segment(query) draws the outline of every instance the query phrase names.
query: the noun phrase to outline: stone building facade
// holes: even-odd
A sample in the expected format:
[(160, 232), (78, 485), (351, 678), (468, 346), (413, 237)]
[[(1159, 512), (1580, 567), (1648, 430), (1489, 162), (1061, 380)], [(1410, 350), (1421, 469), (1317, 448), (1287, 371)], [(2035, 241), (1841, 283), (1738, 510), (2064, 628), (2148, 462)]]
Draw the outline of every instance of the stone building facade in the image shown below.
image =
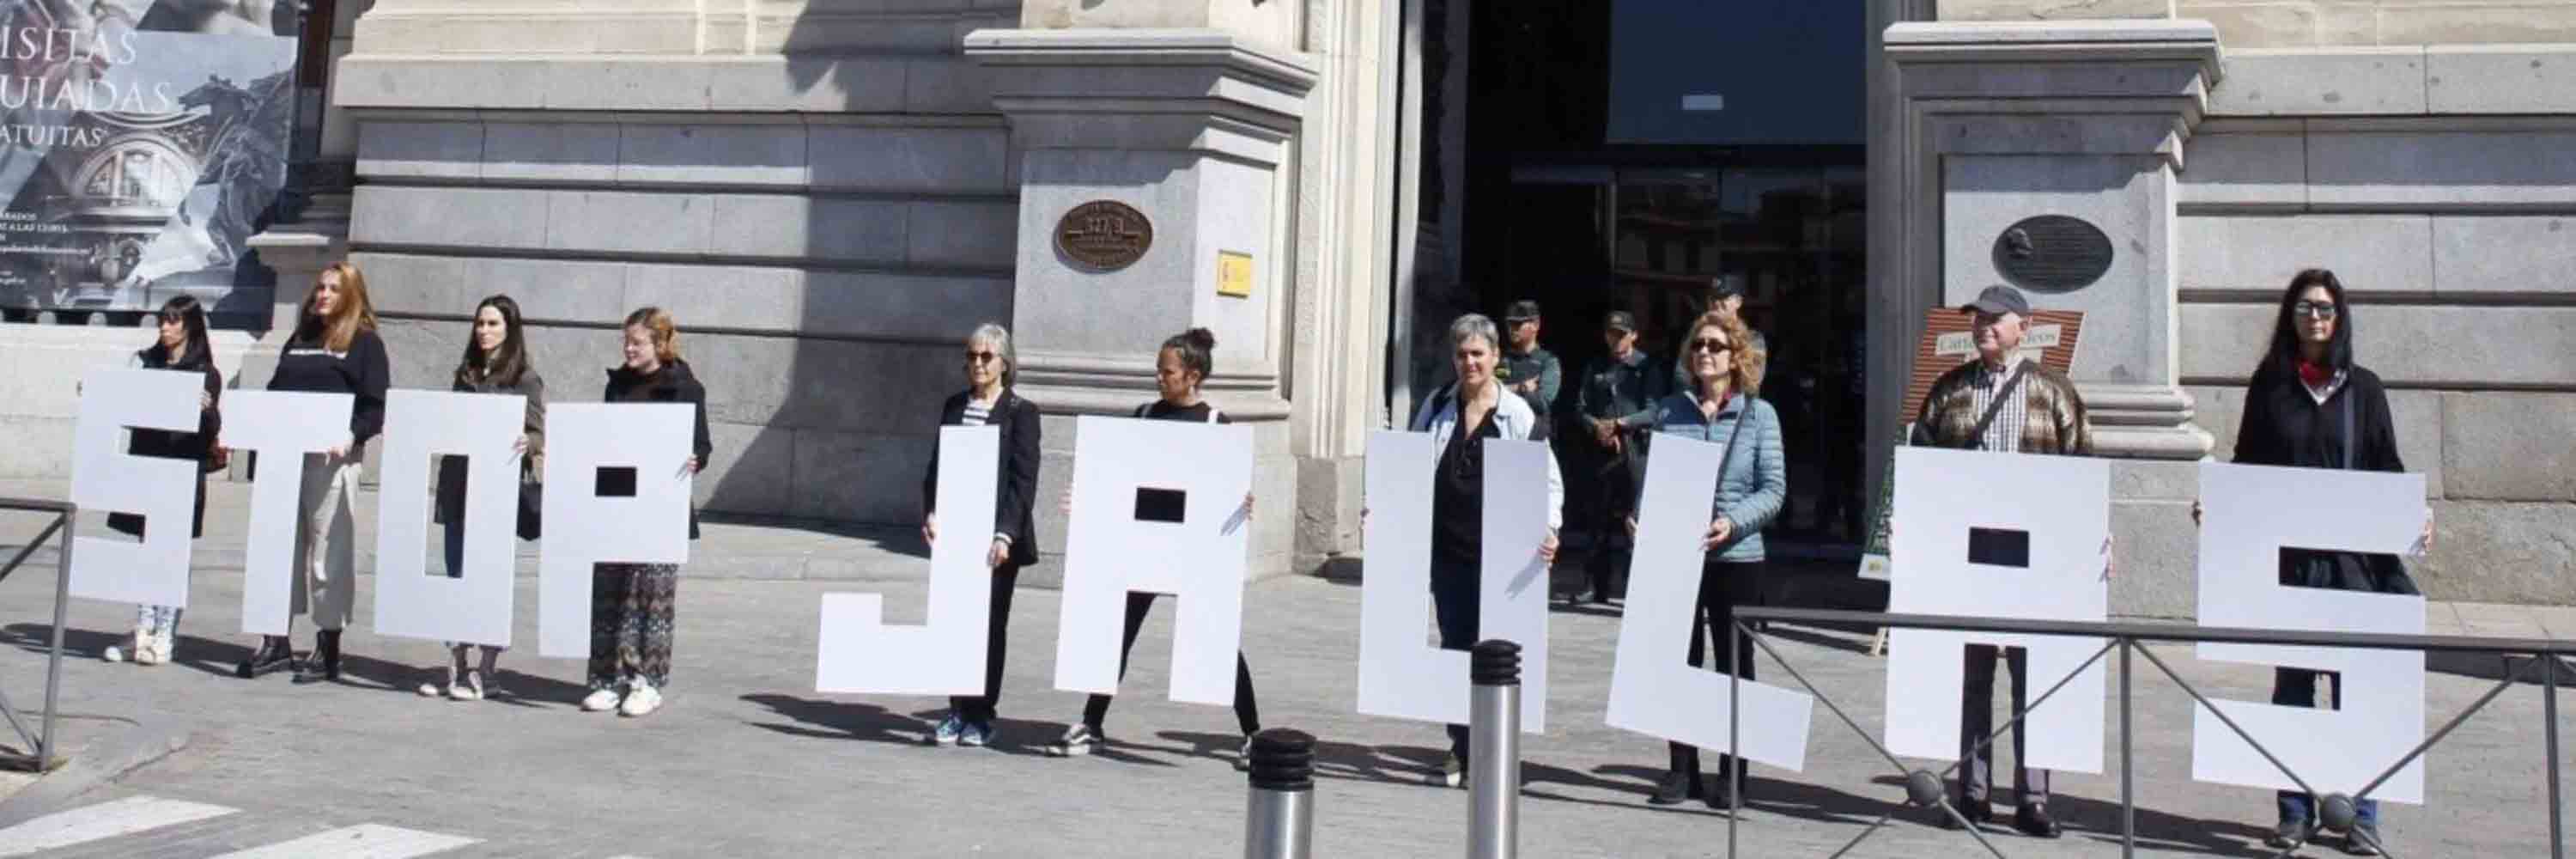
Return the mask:
[[(349, 164), (354, 187), (261, 239), (283, 278), (345, 252), (369, 270), (403, 385), (438, 386), (480, 295), (510, 292), (535, 322), (534, 350), (559, 396), (587, 398), (616, 356), (616, 319), (645, 303), (679, 314), (685, 353), (709, 386), (718, 454), (699, 491), (710, 510), (879, 524), (909, 521), (937, 399), (958, 384), (957, 339), (978, 320), (1004, 321), (1019, 335), (1021, 390), (1048, 408), (1046, 496), (1066, 481), (1075, 415), (1120, 413), (1151, 397), (1151, 351), (1169, 333), (1203, 324), (1220, 336), (1212, 397), (1259, 437), (1257, 572), (1309, 572), (1357, 549), (1359, 455), (1367, 434), (1409, 410), (1424, 295), (1500, 309), (1511, 288), (1463, 282), (1457, 260), (1482, 252), (1457, 218), (1498, 204), (1457, 179), (1474, 83), (1467, 0), (1406, 0), (561, 0), (339, 0), (321, 159)], [(2076, 214), (2104, 227), (2118, 248), (2107, 277), (2040, 303), (2090, 314), (2076, 370), (2117, 468), (2118, 614), (2187, 617), (2191, 609), (2193, 460), (2230, 450), (2240, 387), (2267, 332), (2270, 299), (2296, 268), (2330, 266), (2356, 291), (2364, 360), (2389, 380), (2407, 463), (2426, 474), (2442, 538), (2417, 574), (2435, 598), (2576, 604), (2576, 164), (2576, 0), (1851, 0), (1864, 4), (1866, 219), (1866, 405), (1850, 436), (1876, 482), (1921, 318), (1998, 278), (1986, 249), (2001, 228), (2035, 214)], [(1065, 210), (1102, 198), (1132, 204), (1154, 222), (1154, 247), (1130, 268), (1096, 273), (1059, 254), (1052, 238)], [(133, 348), (99, 331), (10, 326), (0, 350), (63, 371)], [(67, 451), (68, 398), (48, 395), (0, 421)], [(275, 331), (225, 334), (254, 376)], [(1249, 295), (1219, 294), (1219, 266), (1249, 257)], [(13, 474), (45, 474), (59, 459), (22, 453), (0, 461)]]

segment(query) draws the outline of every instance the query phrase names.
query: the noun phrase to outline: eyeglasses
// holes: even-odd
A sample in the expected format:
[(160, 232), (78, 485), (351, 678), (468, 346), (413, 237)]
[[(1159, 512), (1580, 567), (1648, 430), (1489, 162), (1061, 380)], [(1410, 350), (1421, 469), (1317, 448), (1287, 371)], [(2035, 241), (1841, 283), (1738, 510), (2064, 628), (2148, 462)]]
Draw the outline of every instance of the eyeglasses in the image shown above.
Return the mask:
[(2292, 310), (2295, 316), (2329, 320), (2334, 319), (2338, 316), (2338, 306), (2330, 302), (2299, 301), (2293, 305)]
[(969, 363), (974, 364), (981, 364), (993, 362), (999, 358), (998, 353), (989, 351), (969, 351), (966, 356)]
[(1701, 338), (1693, 341), (1690, 345), (1690, 350), (1694, 353), (1705, 352), (1719, 354), (1724, 354), (1731, 351), (1731, 346), (1722, 340), (1711, 338)]

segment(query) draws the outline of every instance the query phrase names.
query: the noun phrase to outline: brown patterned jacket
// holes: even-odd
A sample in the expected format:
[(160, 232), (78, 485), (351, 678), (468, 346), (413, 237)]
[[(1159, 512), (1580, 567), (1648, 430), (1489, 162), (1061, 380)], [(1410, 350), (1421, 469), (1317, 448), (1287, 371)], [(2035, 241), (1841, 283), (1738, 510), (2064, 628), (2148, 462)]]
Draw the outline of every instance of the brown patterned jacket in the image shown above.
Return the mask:
[[(2024, 427), (2021, 451), (2031, 453), (2088, 456), (2093, 454), (2092, 434), (2085, 408), (2073, 383), (2062, 373), (2034, 361), (2016, 391), (2026, 402), (2029, 418)], [(1943, 374), (1931, 387), (1913, 428), (1911, 445), (1971, 449), (1979, 444), (1973, 433), (1981, 415), (1974, 406), (1975, 392), (1971, 386), (1979, 364), (1973, 360)]]

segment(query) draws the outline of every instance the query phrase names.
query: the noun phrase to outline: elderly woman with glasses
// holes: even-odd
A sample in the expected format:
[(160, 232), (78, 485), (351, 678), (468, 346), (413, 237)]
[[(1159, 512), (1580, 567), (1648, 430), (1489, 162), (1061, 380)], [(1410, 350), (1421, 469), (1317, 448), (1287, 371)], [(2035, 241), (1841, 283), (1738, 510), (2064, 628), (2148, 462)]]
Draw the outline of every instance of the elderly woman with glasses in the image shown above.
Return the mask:
[[(1688, 663), (1704, 666), (1704, 641), (1721, 656), (1720, 667), (1748, 680), (1754, 677), (1751, 641), (1735, 632), (1734, 609), (1761, 604), (1765, 587), (1766, 552), (1761, 534), (1781, 510), (1785, 497), (1785, 468), (1779, 419), (1772, 406), (1757, 397), (1766, 355), (1745, 324), (1730, 312), (1712, 311), (1697, 318), (1681, 341), (1675, 376), (1683, 389), (1663, 398), (1655, 408), (1654, 431), (1718, 444), (1724, 452), (1710, 507), (1710, 520), (1700, 545), (1706, 553), (1694, 615), (1706, 617), (1706, 636), (1694, 622)], [(1730, 807), (1736, 763), (1732, 755), (1720, 755), (1717, 780), (1703, 781), (1697, 747), (1677, 742), (1669, 745), (1670, 769), (1648, 802), (1668, 806), (1696, 797), (1719, 809)]]
[[(1022, 568), (1038, 560), (1032, 513), (1040, 461), (1041, 417), (1037, 406), (1010, 390), (1017, 364), (1009, 330), (990, 321), (977, 327), (967, 338), (963, 368), (969, 388), (946, 399), (942, 409), (940, 426), (996, 426), (999, 430), (998, 487), (987, 562), (994, 575), (989, 607), (986, 680), (983, 695), (951, 697), (951, 710), (927, 739), (932, 745), (981, 747), (991, 743), (1006, 652), (1008, 621), (1017, 578)], [(937, 487), (940, 460), (934, 437), (934, 448), (922, 485), (924, 543), (935, 543)], [(989, 523), (965, 522), (961, 527), (984, 527)]]

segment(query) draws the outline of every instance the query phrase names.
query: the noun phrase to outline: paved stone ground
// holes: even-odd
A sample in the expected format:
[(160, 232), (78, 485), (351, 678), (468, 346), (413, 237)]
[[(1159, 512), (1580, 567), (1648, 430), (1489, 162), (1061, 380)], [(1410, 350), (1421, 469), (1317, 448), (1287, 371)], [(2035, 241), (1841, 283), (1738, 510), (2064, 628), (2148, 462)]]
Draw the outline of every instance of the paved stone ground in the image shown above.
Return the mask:
[[(66, 711), (148, 720), (184, 720), (197, 734), (191, 747), (92, 797), (142, 792), (301, 821), (305, 831), (368, 821), (483, 839), (446, 856), (658, 856), (884, 855), (1211, 856), (1240, 851), (1243, 779), (1228, 763), (1237, 739), (1226, 709), (1163, 702), (1170, 609), (1149, 626), (1110, 731), (1118, 745), (1092, 759), (1050, 760), (1037, 751), (1078, 712), (1080, 696), (1050, 689), (1058, 597), (1047, 590), (1019, 594), (1000, 745), (992, 750), (934, 749), (916, 744), (943, 702), (922, 698), (824, 696), (811, 692), (819, 597), (828, 591), (883, 590), (895, 621), (918, 619), (920, 565), (881, 539), (787, 531), (774, 537), (863, 581), (689, 579), (683, 583), (671, 705), (642, 721), (578, 712), (580, 664), (513, 653), (495, 701), (469, 704), (421, 699), (409, 690), (439, 655), (433, 643), (380, 639), (366, 631), (373, 582), (362, 582), (359, 627), (349, 635), (352, 677), (342, 685), (296, 687), (280, 675), (244, 682), (228, 675), (248, 638), (238, 634), (238, 555), (201, 561), (176, 665), (154, 668), (99, 663), (93, 655), (129, 623), (126, 607), (76, 602), (63, 688)], [(1353, 704), (1359, 589), (1347, 584), (1297, 577), (1258, 584), (1247, 595), (1246, 643), (1268, 724), (1303, 729), (1323, 738), (1317, 855), (1453, 856), (1464, 847), (1465, 793), (1423, 786), (1442, 744), (1438, 727), (1356, 715)], [(1641, 801), (1663, 760), (1662, 743), (1600, 724), (1617, 621), (1605, 611), (1556, 612), (1551, 734), (1525, 741), (1524, 848), (1530, 856), (1723, 856), (1728, 821), (1705, 808), (1654, 809)], [(2516, 687), (2436, 749), (2428, 767), (2432, 804), (2389, 808), (2387, 832), (2403, 856), (2545, 856), (2539, 691)], [(1758, 769), (1739, 834), (1747, 856), (1827, 855), (1891, 809), (1902, 794), (1888, 766), (1820, 706), (1805, 773)], [(2158, 674), (2139, 677), (2139, 825), (2146, 854), (2254, 854), (2272, 815), (2268, 792), (2189, 782), (2190, 700)], [(1862, 635), (1781, 628), (1772, 643), (1872, 732), (1878, 731), (1884, 662), (1864, 655)], [(2116, 855), (2117, 769), (2101, 776), (2061, 774), (2055, 809), (2071, 833), (2053, 844), (1993, 834), (2006, 855)], [(22, 572), (0, 587), (1, 689), (40, 689), (44, 659), (28, 647), (42, 634), (51, 582)], [(2435, 611), (2436, 631), (2576, 635), (2576, 613), (2445, 605)], [(1852, 856), (1971, 855), (1975, 846), (1905, 811)], [(2264, 698), (2267, 671), (2194, 661), (2186, 647), (2158, 651), (2212, 695)], [(2427, 681), (2435, 724), (2487, 691), (2485, 661), (2448, 660)], [(518, 640), (534, 641), (532, 565), (523, 557)], [(749, 530), (698, 545), (702, 557), (759, 546)], [(204, 855), (206, 845), (166, 839), (152, 850), (97, 855)], [(0, 545), (25, 539), (25, 523), (0, 518)], [(2576, 740), (2576, 702), (2567, 702), (2561, 729)], [(1761, 676), (1788, 682), (1767, 659)]]

